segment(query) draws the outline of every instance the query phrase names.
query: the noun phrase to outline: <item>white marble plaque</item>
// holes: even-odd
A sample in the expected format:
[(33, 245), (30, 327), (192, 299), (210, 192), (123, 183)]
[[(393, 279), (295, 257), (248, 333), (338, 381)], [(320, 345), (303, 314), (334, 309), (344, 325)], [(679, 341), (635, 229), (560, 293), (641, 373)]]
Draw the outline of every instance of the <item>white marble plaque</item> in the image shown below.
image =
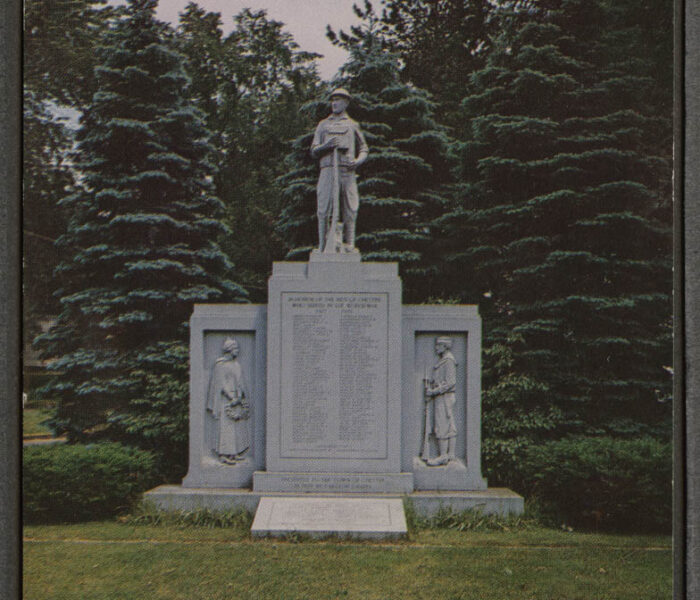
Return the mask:
[(278, 535), (293, 532), (315, 535), (327, 535), (331, 534), (364, 537), (398, 537), (407, 533), (406, 521), (402, 501), (398, 499), (352, 498), (284, 497), (262, 497), (260, 501), (251, 530), (253, 536)]
[(281, 367), (280, 404), (281, 408), (280, 437), (281, 457), (286, 458), (354, 458), (381, 459), (387, 456), (388, 360), (388, 294), (381, 292), (285, 292), (281, 294)]

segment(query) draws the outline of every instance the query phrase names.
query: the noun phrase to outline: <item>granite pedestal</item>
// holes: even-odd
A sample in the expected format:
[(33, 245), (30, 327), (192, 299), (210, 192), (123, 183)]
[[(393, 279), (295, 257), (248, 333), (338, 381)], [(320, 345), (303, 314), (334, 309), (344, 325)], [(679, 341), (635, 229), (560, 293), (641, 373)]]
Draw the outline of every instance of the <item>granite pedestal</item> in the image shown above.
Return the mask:
[[(401, 284), (396, 263), (363, 263), (357, 253), (330, 256), (315, 252), (307, 263), (275, 262), (269, 284), (269, 305), (196, 305), (190, 324), (190, 464), (182, 486), (161, 486), (147, 493), (145, 498), (165, 510), (228, 510), (236, 507), (260, 512), (254, 534), (280, 534), (290, 531), (318, 534), (395, 536), (397, 531), (385, 531), (379, 516), (388, 514), (378, 501), (392, 500), (392, 523), (396, 523), (397, 500), (408, 500), (419, 515), (432, 516), (442, 509), (457, 511), (475, 509), (487, 514), (521, 514), (524, 499), (508, 489), (488, 488), (481, 472), (481, 320), (475, 305), (401, 305)], [(217, 454), (216, 427), (223, 426), (210, 409), (212, 390), (218, 394), (216, 370), (231, 339), (236, 339), (241, 382), (236, 383), (247, 404), (244, 420), (237, 423), (251, 444), (239, 457)], [(449, 411), (450, 438), (448, 463), (436, 465), (445, 449), (445, 438), (436, 436)], [(447, 358), (454, 365), (448, 382), (435, 380)], [(430, 392), (429, 387), (446, 386), (450, 393), (439, 401)], [(316, 524), (305, 523), (313, 506), (324, 507)], [(323, 498), (353, 501), (366, 500), (371, 504), (341, 502), (324, 504)], [(231, 419), (240, 418), (240, 406), (233, 406)], [(372, 515), (378, 519), (373, 526), (365, 517)]]
[(361, 263), (358, 254), (325, 255), (318, 253), (307, 263), (275, 263), (268, 287), (267, 425), (266, 470), (253, 473), (253, 490), (268, 492), (410, 492), (413, 488), (412, 472), (401, 472), (401, 286), (396, 263)]
[[(265, 305), (217, 304), (204, 304), (195, 306), (190, 322), (190, 358), (189, 469), (182, 485), (186, 488), (230, 487), (237, 488), (251, 486), (254, 471), (265, 467), (265, 413), (266, 373), (265, 364), (267, 351), (266, 334), (267, 309)], [(240, 347), (240, 360), (246, 385), (247, 401), (250, 405), (250, 416), (247, 423), (250, 447), (240, 462), (234, 465), (222, 463), (215, 455), (211, 441), (211, 429), (216, 425), (206, 408), (208, 391), (213, 367), (217, 361), (223, 341), (228, 338), (236, 339)]]
[[(487, 482), (481, 475), (481, 320), (476, 305), (404, 305), (402, 309), (402, 469), (413, 473), (415, 490), (468, 491), (487, 489)], [(452, 409), (456, 435), (454, 459), (446, 466), (429, 466), (421, 458), (425, 445), (431, 458), (438, 454), (437, 442), (431, 428), (434, 416), (434, 402), (425, 402), (423, 378), (430, 375), (432, 365), (440, 360), (435, 356), (434, 346), (437, 337), (448, 337), (452, 342), (451, 351), (456, 363), (455, 403)], [(428, 427), (426, 432), (426, 410)]]

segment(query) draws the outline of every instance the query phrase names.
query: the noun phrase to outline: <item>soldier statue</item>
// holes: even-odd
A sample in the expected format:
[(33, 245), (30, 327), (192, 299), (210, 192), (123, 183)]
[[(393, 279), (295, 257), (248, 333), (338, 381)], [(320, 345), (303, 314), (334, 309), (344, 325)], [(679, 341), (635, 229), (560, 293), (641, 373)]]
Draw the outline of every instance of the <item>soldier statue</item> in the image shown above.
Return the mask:
[[(311, 153), (314, 158), (320, 159), (320, 173), (317, 186), (317, 207), (319, 246), (320, 252), (359, 252), (355, 247), (355, 231), (359, 200), (355, 170), (366, 160), (368, 149), (365, 139), (357, 123), (349, 117), (346, 111), (351, 99), (350, 93), (343, 88), (338, 88), (330, 94), (331, 115), (318, 124), (311, 147)], [(339, 217), (338, 210), (342, 211), (342, 240), (336, 240), (336, 228)]]

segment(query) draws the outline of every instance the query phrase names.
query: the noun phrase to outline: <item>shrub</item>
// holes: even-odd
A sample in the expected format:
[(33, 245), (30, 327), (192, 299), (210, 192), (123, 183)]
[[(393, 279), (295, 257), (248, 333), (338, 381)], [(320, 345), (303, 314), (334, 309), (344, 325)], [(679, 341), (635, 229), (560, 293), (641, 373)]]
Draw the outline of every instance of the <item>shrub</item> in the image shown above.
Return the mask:
[(649, 437), (633, 439), (622, 439), (587, 437), (571, 437), (527, 448), (523, 464), (523, 475), (530, 481), (531, 493), (546, 513), (564, 523), (579, 527), (617, 531), (654, 532), (670, 532), (672, 513), (671, 477), (672, 473), (672, 445)]
[(23, 454), (23, 515), (25, 522), (64, 522), (97, 519), (109, 517), (129, 508), (142, 492), (156, 483), (154, 460), (150, 453), (114, 443), (102, 443), (87, 445), (25, 446)]
[(527, 482), (524, 478), (522, 470), (523, 456), (527, 453), (527, 448), (536, 442), (524, 437), (517, 437), (512, 439), (490, 438), (485, 438), (482, 443), (482, 457), (484, 465), (484, 474), (491, 487), (508, 487), (512, 488), (520, 493), (524, 493), (527, 489)]

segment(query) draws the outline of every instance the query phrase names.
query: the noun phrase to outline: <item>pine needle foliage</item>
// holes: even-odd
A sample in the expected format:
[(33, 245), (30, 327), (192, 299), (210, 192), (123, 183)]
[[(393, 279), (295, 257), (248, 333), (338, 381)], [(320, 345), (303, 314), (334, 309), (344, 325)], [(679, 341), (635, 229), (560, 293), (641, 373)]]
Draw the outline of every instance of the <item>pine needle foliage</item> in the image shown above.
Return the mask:
[(671, 354), (670, 115), (654, 95), (654, 71), (640, 56), (639, 31), (619, 26), (619, 6), (603, 1), (558, 0), (549, 2), (518, 2), (500, 7), (501, 35), (494, 42), (485, 67), (471, 74), (471, 90), (463, 102), (463, 117), (471, 122), (471, 132), (458, 148), (463, 186), (459, 208), (439, 220), (446, 247), (445, 281), (454, 282), (449, 294), (481, 304), (491, 348), (486, 373), (485, 432), (496, 462), (517, 454), (527, 440), (559, 436), (567, 432), (621, 435), (669, 435)]
[[(65, 229), (65, 221), (56, 203), (75, 183), (68, 155), (73, 143), (73, 130), (66, 115), (79, 110), (90, 100), (94, 86), (95, 47), (110, 19), (113, 7), (106, 5), (106, 0), (27, 0), (23, 5), (23, 138), (22, 238), (24, 343), (28, 345), (41, 330), (40, 323), (59, 313), (58, 299), (52, 297), (51, 274), (61, 259), (53, 242)], [(24, 387), (34, 389), (33, 373), (25, 373)]]
[(181, 456), (186, 438), (187, 324), (194, 302), (244, 301), (245, 291), (230, 280), (232, 266), (216, 242), (226, 231), (218, 219), (223, 207), (212, 191), (213, 165), (207, 161), (212, 152), (201, 114), (186, 99), (188, 80), (183, 69), (183, 58), (173, 47), (169, 28), (154, 18), (155, 0), (129, 0), (118, 18), (114, 19), (97, 54), (96, 90), (79, 126), (74, 164), (80, 178), (78, 190), (60, 201), (70, 224), (58, 243), (69, 258), (58, 267), (56, 277), (62, 312), (55, 327), (38, 341), (55, 377), (45, 392), (58, 402), (53, 428), (74, 440), (99, 437), (129, 442)]
[[(359, 18), (367, 20), (376, 19), (378, 31), (384, 47), (396, 53), (402, 62), (401, 79), (429, 92), (436, 104), (435, 113), (439, 122), (449, 127), (458, 137), (463, 126), (459, 108), (471, 72), (482, 67), (495, 31), (495, 21), (490, 18), (494, 3), (487, 0), (380, 0), (377, 10), (372, 3), (366, 0), (362, 6), (355, 5), (355, 11)], [(329, 37), (344, 45), (353, 45), (357, 37), (361, 36), (362, 26), (350, 26), (349, 33), (328, 29)]]
[(283, 258), (284, 248), (274, 229), (281, 207), (281, 192), (278, 177), (285, 172), (284, 159), (290, 148), (289, 142), (313, 126), (306, 115), (299, 111), (300, 106), (315, 98), (319, 80), (314, 61), (319, 55), (301, 50), (282, 23), (269, 18), (264, 10), (244, 9), (233, 18), (234, 28), (225, 35), (220, 14), (207, 11), (190, 2), (181, 14), (177, 35), (179, 47), (187, 59), (187, 69), (192, 81), (189, 92), (195, 104), (205, 113), (207, 127), (212, 134), (212, 142), (216, 149), (217, 172), (214, 179), (217, 195), (225, 205), (223, 221), (236, 233), (221, 240), (222, 249), (236, 264), (238, 277), (255, 302), (265, 302), (272, 262)]

